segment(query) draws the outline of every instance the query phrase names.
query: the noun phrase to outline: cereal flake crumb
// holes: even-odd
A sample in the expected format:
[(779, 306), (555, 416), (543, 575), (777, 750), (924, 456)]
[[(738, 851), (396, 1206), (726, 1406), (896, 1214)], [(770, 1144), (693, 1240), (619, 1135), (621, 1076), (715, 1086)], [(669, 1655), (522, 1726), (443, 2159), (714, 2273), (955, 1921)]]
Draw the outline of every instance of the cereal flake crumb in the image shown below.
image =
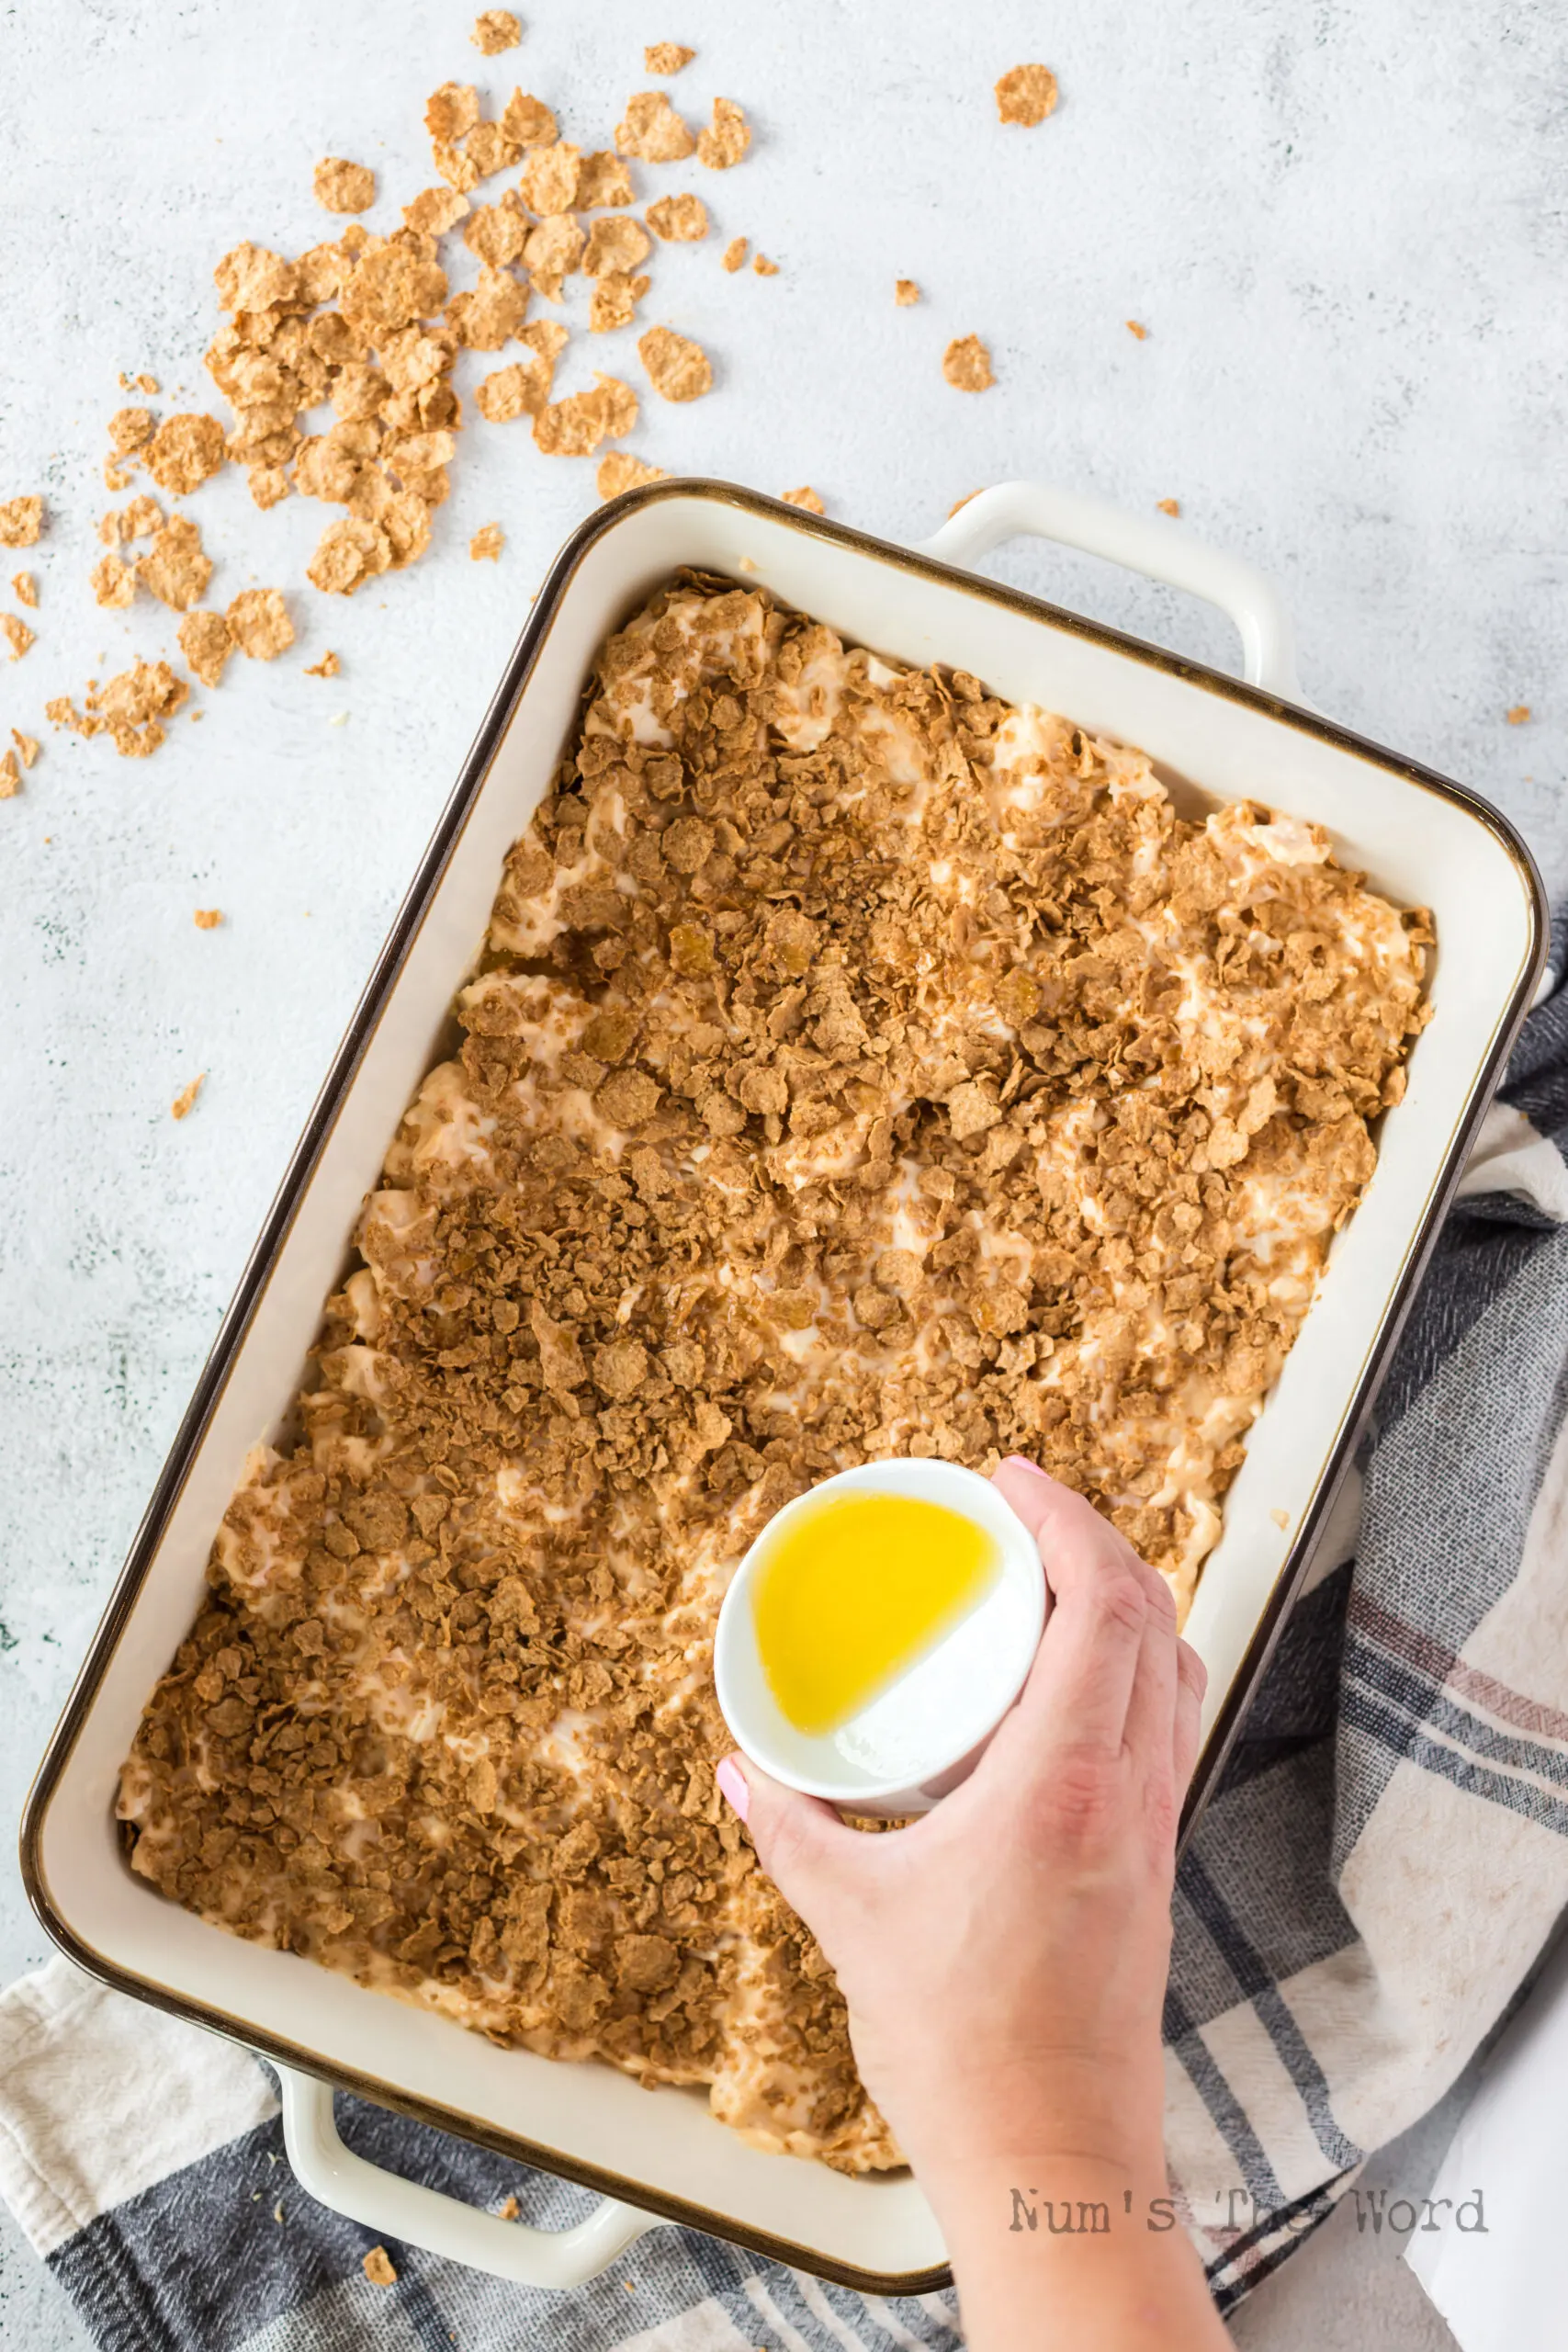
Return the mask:
[(625, 117), (615, 128), (615, 141), (618, 153), (651, 163), (676, 162), (689, 157), (699, 146), (689, 127), (674, 109), (665, 91), (651, 91), (635, 95), (627, 100)]
[(1044, 120), (1055, 107), (1059, 92), (1055, 75), (1042, 64), (1022, 64), (1003, 74), (994, 85), (1000, 122), (1032, 128)]
[(38, 739), (33, 738), (15, 728), (11, 728), (11, 739), (24, 770), (30, 770), (39, 755), (39, 746)]
[(752, 265), (754, 273), (762, 277), (769, 277), (779, 274), (779, 266), (759, 251), (755, 256)]
[(749, 240), (743, 236), (737, 236), (726, 248), (721, 257), (721, 266), (728, 272), (733, 274), (739, 271), (744, 266), (749, 249)]
[(1139, 341), (1147, 340), (1149, 331), (1144, 323), (1129, 318), (1125, 322), (1127, 330)]
[(635, 317), (637, 306), (649, 290), (651, 281), (646, 274), (633, 277), (618, 269), (597, 278), (591, 305), (589, 324), (591, 332), (599, 333), (612, 331), (629, 324)]
[(36, 580), (30, 572), (23, 571), (13, 575), (12, 585), (13, 591), (18, 602), (28, 609), (36, 609), (39, 602)]
[(672, 42), (660, 42), (645, 48), (644, 58), (645, 71), (650, 74), (669, 76), (680, 73), (695, 56), (694, 49)]
[(96, 602), (99, 606), (111, 609), (123, 609), (130, 606), (134, 599), (137, 584), (136, 572), (114, 553), (105, 553), (95, 566), (89, 577)]
[(43, 520), (43, 502), (41, 496), (32, 495), (15, 498), (0, 504), (0, 544), (17, 548), (35, 544), (39, 537)]
[(649, 205), (645, 217), (649, 226), (660, 240), (666, 242), (696, 242), (705, 237), (709, 224), (706, 208), (700, 198), (690, 193), (664, 197)]
[(159, 380), (150, 373), (143, 372), (138, 374), (134, 379), (134, 388), (150, 396), (156, 396), (160, 390)]
[(639, 338), (637, 345), (638, 355), (655, 390), (664, 400), (682, 403), (702, 396), (711, 389), (713, 379), (711, 365), (700, 345), (663, 326), (652, 327)]
[(202, 548), (198, 527), (185, 515), (175, 514), (156, 532), (148, 553), (137, 560), (136, 575), (155, 597), (175, 611), (184, 612), (199, 601), (210, 578), (213, 566)]
[(1520, 704), (1510, 707), (1506, 714), (1506, 723), (1512, 726), (1519, 726), (1529, 722), (1531, 717), (1531, 707)]
[(509, 2193), (497, 2209), (497, 2217), (505, 2221), (514, 2221), (519, 2218), (521, 2211), (519, 2201), (515, 2194)]
[(117, 411), (109, 420), (108, 434), (115, 455), (121, 458), (149, 440), (154, 432), (154, 419), (151, 410), (143, 406), (125, 406)]
[(1274, 1524), (1282, 1532), (1286, 1531), (1290, 1524), (1290, 1512), (1281, 1507), (1275, 1507), (1270, 1510), (1269, 1516)]
[(378, 2245), (371, 2249), (364, 2256), (362, 2265), (365, 2276), (373, 2284), (387, 2288), (397, 2282), (398, 2274), (384, 2247)]
[(224, 920), (221, 909), (198, 909), (194, 911), (194, 922), (197, 928), (206, 931), (219, 927)]
[(281, 593), (275, 589), (253, 589), (243, 592), (232, 600), (225, 616), (230, 632), (241, 650), (250, 659), (270, 662), (293, 643), (295, 632)]
[(807, 484), (781, 493), (782, 501), (818, 515), (825, 514), (825, 505), (819, 495)]
[(14, 662), (21, 659), (34, 642), (36, 633), (17, 616), (9, 614), (0, 615), (0, 634), (4, 635), (11, 649), (10, 659)]
[(193, 1108), (204, 1081), (205, 1071), (187, 1084), (175, 1099), (170, 1107), (172, 1117), (177, 1121), (183, 1121)]
[(0, 799), (7, 799), (17, 796), (22, 786), (15, 751), (8, 749), (0, 757)]
[(376, 198), (376, 176), (371, 167), (339, 157), (328, 157), (318, 163), (313, 173), (313, 192), (319, 204), (335, 214), (357, 214), (369, 209)]
[(966, 391), (978, 392), (992, 386), (995, 380), (991, 367), (988, 348), (976, 334), (950, 341), (943, 356), (942, 372), (949, 385)]
[(497, 560), (504, 544), (504, 534), (500, 524), (492, 523), (480, 527), (473, 534), (469, 545), (470, 559), (474, 560)]
[(502, 9), (490, 9), (480, 13), (476, 19), (470, 37), (471, 44), (486, 56), (493, 56), (520, 44), (522, 34), (521, 25), (516, 14)]
[(713, 120), (697, 140), (698, 162), (712, 169), (727, 169), (739, 163), (748, 152), (751, 134), (742, 108), (731, 99), (716, 96), (713, 103)]
[(896, 281), (895, 297), (896, 304), (900, 307), (908, 307), (918, 303), (920, 298), (920, 290), (917, 282), (908, 278), (900, 278)]
[(1167, 498), (1156, 502), (1157, 510), (1169, 516), (1175, 517), (1179, 515), (1181, 510), (1179, 501), (1174, 498)]
[(600, 460), (596, 476), (596, 487), (599, 497), (604, 501), (647, 483), (668, 478), (668, 469), (648, 464), (628, 452), (616, 450), (608, 453)]
[(328, 650), (318, 663), (305, 666), (304, 674), (312, 677), (329, 678), (338, 674), (341, 666), (335, 651)]

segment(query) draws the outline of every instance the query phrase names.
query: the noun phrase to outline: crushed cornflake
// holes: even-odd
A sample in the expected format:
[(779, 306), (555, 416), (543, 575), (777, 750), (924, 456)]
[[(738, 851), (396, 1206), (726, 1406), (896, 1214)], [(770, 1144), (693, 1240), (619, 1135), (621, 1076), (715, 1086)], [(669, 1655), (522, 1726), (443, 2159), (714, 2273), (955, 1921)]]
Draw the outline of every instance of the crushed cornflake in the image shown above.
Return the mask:
[(310, 677), (329, 678), (339, 674), (341, 664), (335, 651), (330, 650), (324, 652), (320, 662), (305, 666), (304, 674)]
[(69, 726), (87, 738), (107, 731), (121, 757), (149, 757), (166, 738), (161, 721), (177, 711), (188, 698), (189, 687), (163, 659), (152, 663), (139, 661), (99, 688), (89, 685), (85, 713), (78, 713), (68, 696), (46, 704), (46, 715), (54, 724)]
[(694, 60), (696, 52), (692, 48), (673, 42), (660, 42), (644, 48), (644, 70), (650, 74), (671, 75), (678, 74)]
[(727, 273), (734, 274), (744, 266), (749, 248), (749, 240), (743, 236), (738, 236), (731, 241), (721, 254), (721, 266)]
[(186, 1085), (170, 1105), (171, 1116), (177, 1121), (183, 1121), (193, 1108), (204, 1081), (205, 1071)]
[(10, 731), (12, 743), (15, 747), (24, 769), (31, 769), (39, 754), (39, 747), (38, 740), (13, 727)]
[(497, 560), (504, 544), (504, 534), (500, 525), (492, 523), (482, 526), (474, 533), (469, 543), (469, 558), (474, 560)]
[(386, 2288), (397, 2282), (398, 2274), (383, 2245), (376, 2245), (363, 2256), (362, 2266), (366, 2278), (373, 2284)]
[(697, 141), (698, 162), (712, 169), (727, 169), (739, 163), (748, 152), (751, 134), (742, 108), (731, 99), (716, 96), (713, 103), (712, 125), (703, 131)]
[(230, 603), (225, 616), (229, 630), (237, 647), (249, 658), (268, 662), (294, 643), (295, 631), (282, 595), (276, 588), (244, 590)]
[(595, 388), (543, 409), (535, 419), (534, 440), (544, 454), (573, 457), (591, 455), (604, 439), (621, 438), (635, 427), (637, 415), (637, 399), (631, 388), (617, 379), (599, 374)]
[(591, 332), (598, 333), (616, 330), (632, 322), (637, 304), (649, 290), (651, 281), (646, 274), (634, 277), (618, 270), (607, 273), (596, 280), (591, 304), (589, 323)]
[(323, 208), (336, 214), (356, 214), (370, 209), (376, 198), (376, 175), (370, 167), (339, 157), (328, 157), (315, 164), (312, 185), (315, 198)]
[(625, 161), (609, 150), (594, 151), (582, 158), (578, 182), (577, 205), (581, 210), (629, 206), (635, 199), (635, 190)]
[(515, 2193), (509, 2193), (496, 2210), (496, 2217), (505, 2221), (515, 2221), (520, 2217), (521, 2208)]
[(897, 306), (908, 307), (918, 303), (920, 298), (920, 290), (917, 282), (908, 278), (900, 278), (896, 281), (895, 300)]
[(158, 379), (150, 373), (143, 372), (137, 375), (134, 380), (134, 388), (150, 396), (156, 396), (160, 390)]
[(216, 687), (220, 682), (224, 666), (236, 646), (225, 616), (213, 610), (200, 609), (187, 613), (180, 622), (176, 635), (182, 651), (194, 674), (204, 684)]
[(637, 354), (657, 392), (671, 402), (685, 402), (705, 394), (713, 385), (712, 368), (700, 345), (661, 325), (649, 329), (638, 340)]
[(392, 567), (392, 547), (388, 534), (379, 526), (351, 514), (327, 527), (307, 569), (307, 579), (322, 593), (351, 595), (366, 582)]
[(12, 576), (12, 589), (18, 602), (28, 608), (36, 610), (39, 601), (37, 584), (34, 575), (30, 571), (22, 571)]
[(0, 613), (0, 635), (4, 635), (11, 649), (10, 659), (14, 662), (21, 659), (35, 641), (36, 633), (16, 615)]
[(555, 321), (537, 321), (526, 327), (521, 339), (529, 350), (527, 359), (511, 365), (480, 380), (475, 401), (487, 422), (506, 423), (521, 416), (537, 417), (549, 401), (556, 359), (568, 342), (567, 329)]
[(976, 334), (950, 341), (943, 356), (942, 372), (949, 384), (964, 391), (978, 392), (992, 386), (995, 380), (992, 371), (988, 348)]
[(611, 451), (601, 459), (596, 472), (596, 490), (601, 500), (606, 500), (646, 483), (668, 478), (668, 469), (648, 464), (627, 451)]
[(662, 90), (634, 95), (627, 102), (625, 117), (615, 129), (615, 141), (617, 153), (654, 164), (684, 160), (696, 151), (699, 143)]
[(185, 515), (175, 514), (156, 532), (148, 553), (138, 560), (135, 569), (138, 579), (158, 599), (175, 611), (185, 612), (201, 599), (214, 567), (202, 548), (199, 528)]
[(1057, 105), (1058, 86), (1055, 75), (1042, 64), (1022, 64), (1003, 74), (994, 85), (999, 120), (1004, 124), (1016, 124), (1032, 128), (1044, 120)]
[(649, 227), (662, 242), (695, 242), (705, 237), (709, 224), (708, 213), (702, 199), (692, 192), (662, 197), (648, 207), (645, 217)]
[(225, 463), (226, 437), (220, 423), (209, 414), (187, 413), (169, 416), (144, 447), (142, 454), (149, 472), (161, 488), (172, 495), (188, 495)]
[(134, 499), (123, 509), (110, 510), (102, 517), (97, 527), (97, 537), (104, 545), (111, 547), (153, 534), (164, 524), (164, 514), (156, 501), (144, 492)]
[(152, 411), (142, 406), (126, 406), (117, 411), (108, 421), (108, 434), (116, 457), (122, 457), (147, 442), (153, 434), (155, 422)]
[(1156, 502), (1157, 510), (1169, 516), (1179, 516), (1181, 511), (1179, 501), (1174, 498), (1167, 498)]
[(1139, 342), (1147, 339), (1149, 331), (1145, 325), (1136, 320), (1129, 319), (1124, 322), (1127, 329)]
[(470, 37), (471, 43), (485, 56), (493, 56), (520, 44), (522, 35), (521, 23), (514, 13), (502, 9), (490, 9), (480, 13), (476, 19)]
[(111, 609), (124, 609), (131, 605), (135, 596), (137, 582), (135, 571), (113, 552), (102, 556), (93, 569), (89, 577), (96, 602), (99, 606)]
[(765, 255), (759, 252), (755, 256), (752, 265), (753, 271), (757, 276), (769, 277), (779, 274), (779, 266)]
[(1519, 726), (1528, 722), (1531, 717), (1531, 706), (1518, 705), (1509, 708), (1506, 714), (1506, 723), (1512, 726)]
[(223, 916), (220, 909), (196, 909), (193, 918), (196, 927), (204, 930), (211, 930), (220, 925), (223, 921)]
[(17, 796), (22, 786), (16, 752), (8, 749), (0, 757), (0, 799), (7, 799)]
[(825, 514), (825, 505), (818, 494), (808, 485), (802, 486), (781, 493), (782, 501), (818, 515)]
[(32, 546), (39, 539), (42, 526), (44, 509), (41, 495), (19, 496), (0, 504), (0, 545), (15, 548)]

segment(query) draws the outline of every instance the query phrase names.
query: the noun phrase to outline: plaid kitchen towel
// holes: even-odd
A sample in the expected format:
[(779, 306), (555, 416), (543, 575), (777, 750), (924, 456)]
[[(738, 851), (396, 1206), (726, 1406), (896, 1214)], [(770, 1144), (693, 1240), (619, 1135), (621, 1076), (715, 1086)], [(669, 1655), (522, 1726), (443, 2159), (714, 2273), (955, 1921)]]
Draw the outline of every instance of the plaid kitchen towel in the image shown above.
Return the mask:
[[(1179, 1876), (1167, 2024), (1168, 2143), (1173, 2183), (1226, 2310), (1310, 2234), (1375, 2150), (1438, 2099), (1512, 1999), (1568, 1898), (1568, 987), (1530, 1016), (1396, 1356), (1362, 1463)], [(957, 2352), (953, 2298), (865, 2299), (689, 2232), (660, 2228), (590, 2285), (567, 2294), (525, 2290), (389, 2243), (390, 2285), (366, 2276), (373, 2233), (310, 2202), (288, 2176), (270, 2081), (242, 2052), (99, 1986), (60, 1960), (0, 1997), (0, 2191), (107, 2352)], [(514, 2196), (525, 2220), (561, 2227), (588, 2211), (586, 2192), (348, 2098), (339, 2105), (344, 2138), (372, 2161), (493, 2210)]]

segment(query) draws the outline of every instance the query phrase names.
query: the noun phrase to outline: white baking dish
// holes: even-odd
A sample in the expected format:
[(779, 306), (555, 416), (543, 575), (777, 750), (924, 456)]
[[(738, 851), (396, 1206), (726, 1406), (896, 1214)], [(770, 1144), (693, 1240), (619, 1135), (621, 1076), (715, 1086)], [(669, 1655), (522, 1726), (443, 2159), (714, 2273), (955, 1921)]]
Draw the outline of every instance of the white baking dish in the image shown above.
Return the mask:
[[(660, 2217), (683, 2220), (846, 2283), (882, 2291), (921, 2291), (944, 2277), (942, 2239), (911, 2178), (856, 2179), (743, 2146), (692, 2093), (648, 2094), (604, 2065), (567, 2065), (509, 2052), (299, 1959), (236, 1940), (161, 1898), (124, 1864), (112, 1815), (116, 1778), (147, 1697), (197, 1609), (210, 1540), (249, 1445), (278, 1428), (390, 1134), (437, 1049), (451, 1001), (478, 949), (505, 853), (548, 785), (597, 646), (672, 569), (686, 564), (754, 582), (882, 654), (969, 669), (1007, 699), (1032, 701), (1149, 751), (1176, 787), (1218, 800), (1247, 796), (1326, 825), (1341, 856), (1397, 900), (1434, 910), (1433, 1020), (1411, 1056), (1407, 1095), (1384, 1119), (1377, 1170), (1250, 1442), (1186, 1630), (1211, 1669), (1205, 1741), (1191, 1810), (1212, 1789), (1338, 1478), (1440, 1213), (1532, 990), (1545, 950), (1544, 902), (1529, 856), (1506, 822), (1475, 796), (1294, 707), (1288, 627), (1265, 582), (1180, 533), (1025, 484), (989, 491), (966, 504), (924, 549), (909, 552), (723, 484), (667, 482), (598, 511), (572, 537), (546, 583), (346, 1036), (212, 1352), (108, 1611), (39, 1774), (23, 1826), (24, 1871), (41, 1920), (64, 1950), (104, 1980), (241, 2040), (284, 2063), (289, 2154), (307, 2188), (379, 2230), (522, 2279), (560, 2285), (591, 2274)], [(1243, 684), (956, 570), (1019, 530), (1066, 539), (1210, 597), (1241, 627), (1250, 684)], [(592, 2222), (554, 2238), (506, 2224), (373, 2170), (340, 2149), (330, 2116), (333, 2082), (612, 2193)]]

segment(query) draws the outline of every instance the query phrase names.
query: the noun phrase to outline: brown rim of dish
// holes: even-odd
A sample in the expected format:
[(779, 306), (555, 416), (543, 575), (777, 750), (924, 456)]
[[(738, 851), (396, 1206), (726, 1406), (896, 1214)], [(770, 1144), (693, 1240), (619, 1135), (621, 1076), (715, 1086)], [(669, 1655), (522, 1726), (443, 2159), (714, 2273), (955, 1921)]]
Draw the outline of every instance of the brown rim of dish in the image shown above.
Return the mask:
[(1513, 824), (1479, 794), (1264, 690), (1010, 587), (735, 484), (681, 477), (628, 491), (598, 508), (572, 533), (551, 565), (320, 1090), (197, 1384), (123, 1567), (24, 1805), (19, 1841), (22, 1879), (34, 1911), (55, 1944), (96, 1979), (377, 2103), (593, 2189), (864, 2293), (920, 2294), (949, 2283), (945, 2265), (908, 2273), (874, 2274), (440, 2107), (270, 2035), (243, 2030), (230, 2015), (136, 1975), (83, 1944), (53, 1905), (40, 1855), (45, 1816), (364, 1054), (527, 684), (566, 591), (590, 548), (629, 512), (673, 498), (708, 499), (753, 513), (1100, 644), (1357, 756), (1463, 809), (1498, 839), (1522, 879), (1529, 912), (1529, 947), (1409, 1242), (1374, 1337), (1359, 1368), (1318, 1487), (1298, 1526), (1240, 1665), (1208, 1736), (1184, 1805), (1178, 1853), (1183, 1849), (1225, 1766), (1258, 1683), (1267, 1667), (1406, 1317), (1463, 1162), (1531, 1000), (1548, 948), (1548, 907), (1533, 857)]

